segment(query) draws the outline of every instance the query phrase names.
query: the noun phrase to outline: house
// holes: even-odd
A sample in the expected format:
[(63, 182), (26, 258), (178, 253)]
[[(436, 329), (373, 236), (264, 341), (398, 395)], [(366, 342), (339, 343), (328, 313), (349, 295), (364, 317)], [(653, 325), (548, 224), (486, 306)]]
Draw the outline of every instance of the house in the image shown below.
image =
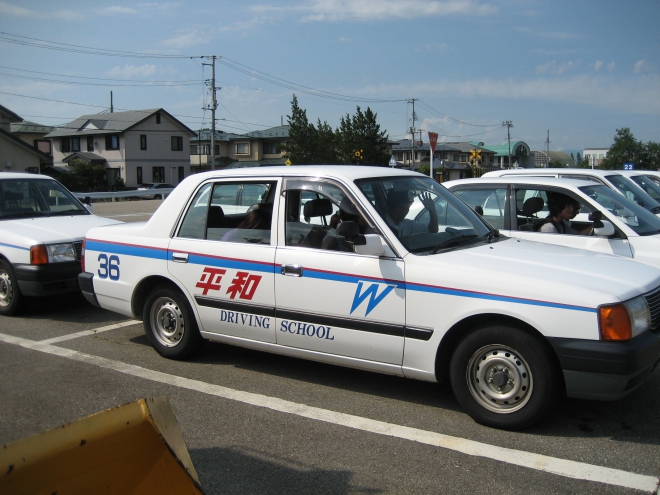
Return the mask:
[(11, 133), (11, 127), (13, 123), (23, 122), (22, 118), (4, 106), (0, 105), (0, 172), (6, 171), (40, 173), (43, 166), (47, 166), (51, 161), (51, 157), (26, 141), (20, 139)]
[(102, 165), (108, 171), (108, 187), (114, 186), (120, 180), (128, 187), (135, 187), (143, 183), (167, 182), (176, 185), (190, 174), (190, 137), (195, 135), (194, 132), (162, 108), (152, 109), (84, 115), (46, 135), (52, 144), (54, 166), (66, 166), (72, 159), (79, 159), (89, 163)]
[(564, 166), (574, 168), (576, 165), (575, 160), (569, 153), (558, 151), (547, 151), (533, 150), (532, 154), (534, 157), (534, 166), (537, 168), (547, 168), (550, 162), (560, 162)]
[[(255, 131), (242, 134), (227, 133), (220, 131), (216, 131), (215, 144), (216, 168), (236, 168), (275, 165), (283, 165), (286, 161), (286, 157), (277, 150), (277, 145), (285, 142), (288, 137), (289, 125), (282, 125), (259, 131)], [(192, 172), (211, 170), (211, 129), (202, 129), (190, 140), (191, 146), (190, 164)]]
[(589, 165), (592, 167), (598, 167), (607, 156), (611, 148), (585, 148), (583, 151), (583, 157), (588, 160)]
[(31, 145), (48, 155), (52, 155), (51, 144), (49, 140), (44, 138), (45, 135), (53, 131), (56, 127), (43, 125), (28, 121), (11, 123), (11, 134)]

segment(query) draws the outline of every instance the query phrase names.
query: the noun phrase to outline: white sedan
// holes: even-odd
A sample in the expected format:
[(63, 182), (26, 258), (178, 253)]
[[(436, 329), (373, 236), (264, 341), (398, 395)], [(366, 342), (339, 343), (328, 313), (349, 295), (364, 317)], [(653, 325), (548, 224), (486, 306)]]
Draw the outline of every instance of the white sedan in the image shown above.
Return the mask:
[(81, 272), (80, 261), (83, 237), (90, 228), (119, 222), (93, 215), (61, 184), (48, 176), (22, 173), (1, 173), (0, 178), (0, 315), (10, 316), (19, 312), (27, 296), (49, 296), (79, 291), (77, 276)]
[[(193, 357), (206, 339), (259, 350), (433, 382), (449, 378), (458, 401), (475, 420), (494, 427), (521, 429), (539, 420), (561, 395), (595, 399), (619, 399), (641, 385), (660, 360), (660, 270), (618, 257), (509, 238), (498, 233), (442, 185), (418, 173), (379, 167), (308, 166), (228, 170), (196, 174), (181, 182), (146, 224), (91, 229), (84, 243), (84, 272), (78, 277), (85, 296), (94, 304), (143, 321), (148, 341), (164, 358), (181, 359)], [(249, 189), (253, 204), (245, 209), (224, 211), (225, 206), (236, 206), (236, 196), (226, 192)], [(417, 220), (406, 216), (418, 210)]]

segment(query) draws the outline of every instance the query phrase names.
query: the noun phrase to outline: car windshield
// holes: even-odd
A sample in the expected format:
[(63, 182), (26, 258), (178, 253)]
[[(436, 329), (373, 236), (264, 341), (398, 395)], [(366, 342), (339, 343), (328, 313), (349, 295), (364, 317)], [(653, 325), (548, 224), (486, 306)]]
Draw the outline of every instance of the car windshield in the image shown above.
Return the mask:
[(431, 254), (499, 240), (505, 238), (477, 216), (469, 207), (441, 185), (429, 178), (421, 176), (372, 178), (355, 181), (359, 188), (401, 242), (410, 252), (418, 254)]
[(627, 198), (608, 187), (603, 185), (596, 185), (592, 186), (583, 186), (578, 188), (609, 212), (631, 228), (640, 236), (652, 235), (660, 233), (660, 218), (650, 212)]
[(648, 177), (644, 175), (635, 175), (628, 177), (633, 181), (655, 200), (660, 202), (660, 185), (659, 185)]
[(90, 214), (61, 184), (54, 180), (48, 179), (7, 179), (0, 181), (0, 219), (10, 219), (28, 217), (80, 214)]
[(626, 177), (617, 174), (607, 176), (606, 179), (611, 183), (627, 198), (635, 202), (641, 206), (654, 213), (660, 213), (660, 204), (656, 201), (631, 180)]

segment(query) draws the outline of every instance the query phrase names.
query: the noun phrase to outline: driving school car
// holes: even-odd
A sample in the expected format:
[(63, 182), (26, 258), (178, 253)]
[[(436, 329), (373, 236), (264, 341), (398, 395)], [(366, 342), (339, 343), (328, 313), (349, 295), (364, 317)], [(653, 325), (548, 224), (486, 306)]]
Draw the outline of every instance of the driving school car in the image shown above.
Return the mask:
[[(543, 177), (507, 176), (456, 180), (443, 183), (447, 188), (479, 213), (493, 226), (506, 235), (529, 240), (549, 243), (627, 257), (660, 268), (660, 218), (607, 186), (590, 181)], [(594, 228), (591, 235), (581, 235), (541, 232), (540, 228), (549, 214), (548, 199), (554, 194), (560, 194), (570, 197), (581, 205), (581, 209), (571, 223), (573, 228), (578, 231), (594, 226), (593, 216), (596, 212), (601, 216), (600, 225)]]
[[(504, 237), (440, 184), (416, 172), (375, 167), (309, 166), (208, 172), (188, 177), (175, 189), (147, 223), (91, 229), (85, 240), (81, 287), (89, 302), (142, 321), (150, 344), (164, 357), (181, 360), (195, 355), (205, 339), (291, 356), (433, 382), (448, 378), (459, 402), (476, 421), (495, 427), (519, 429), (538, 421), (561, 395), (594, 399), (619, 399), (643, 384), (660, 359), (660, 271), (627, 259)], [(252, 190), (253, 204), (243, 211), (231, 213), (237, 188)]]
[(90, 228), (119, 222), (93, 215), (61, 184), (48, 176), (23, 173), (1, 173), (0, 178), (0, 315), (10, 316), (19, 312), (27, 296), (50, 296), (78, 291), (78, 278), (83, 237)]

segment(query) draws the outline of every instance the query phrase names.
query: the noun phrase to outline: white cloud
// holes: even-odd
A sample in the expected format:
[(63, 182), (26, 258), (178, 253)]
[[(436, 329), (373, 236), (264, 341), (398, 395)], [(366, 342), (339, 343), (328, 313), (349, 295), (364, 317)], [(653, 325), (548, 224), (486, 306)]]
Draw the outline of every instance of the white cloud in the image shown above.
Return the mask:
[(135, 14), (139, 12), (134, 9), (126, 7), (120, 6), (110, 6), (102, 9), (97, 10), (97, 12), (103, 15), (124, 14)]
[(581, 62), (579, 61), (570, 61), (559, 64), (554, 60), (547, 63), (536, 67), (536, 72), (540, 74), (562, 74), (567, 71), (577, 68)]
[(4, 2), (0, 2), (0, 14), (13, 16), (20, 17), (37, 17), (38, 13), (34, 11), (21, 7)]
[(634, 64), (633, 69), (633, 73), (639, 73), (649, 70), (649, 63), (643, 60), (639, 60)]
[(456, 15), (474, 16), (483, 15), (493, 15), (499, 10), (491, 4), (482, 3), (477, 0), (445, 0), (441, 1), (415, 0), (313, 0), (306, 5), (291, 7), (275, 7), (268, 5), (261, 5), (252, 7), (253, 11), (259, 13), (291, 11), (302, 14), (301, 21), (341, 21), (345, 20), (362, 21), (401, 19), (410, 19), (422, 17)]
[(154, 65), (146, 64), (141, 66), (127, 65), (122, 66), (117, 66), (110, 70), (106, 72), (106, 75), (111, 76), (117, 76), (121, 77), (125, 79), (130, 79), (137, 76), (141, 77), (150, 76), (156, 73), (156, 66)]
[(194, 27), (171, 38), (163, 41), (160, 45), (170, 48), (186, 48), (192, 46), (210, 43), (211, 37), (207, 29), (198, 27)]
[(597, 71), (599, 71), (603, 64), (603, 61), (599, 60), (594, 63), (594, 69)]

